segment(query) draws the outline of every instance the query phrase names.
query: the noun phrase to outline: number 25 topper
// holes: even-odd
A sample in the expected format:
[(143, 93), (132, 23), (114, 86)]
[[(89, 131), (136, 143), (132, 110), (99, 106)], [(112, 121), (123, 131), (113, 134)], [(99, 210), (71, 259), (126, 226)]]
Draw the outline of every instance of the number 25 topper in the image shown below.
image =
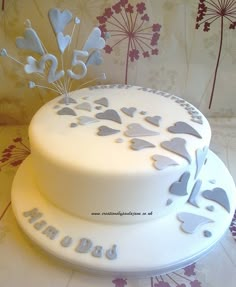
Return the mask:
[[(50, 87), (37, 84), (33, 81), (28, 82), (30, 88), (38, 87), (48, 89), (58, 93), (59, 94), (65, 94), (65, 103), (68, 103), (68, 91), (70, 91), (71, 85), (73, 80), (81, 80), (87, 75), (88, 65), (99, 65), (103, 62), (101, 50), (105, 47), (105, 41), (101, 36), (101, 32), (98, 27), (94, 27), (81, 50), (75, 49), (72, 52), (70, 66), (66, 69), (63, 57), (66, 51), (70, 52), (72, 41), (76, 26), (80, 24), (80, 19), (77, 17), (73, 18), (72, 13), (68, 10), (64, 10), (62, 11), (56, 8), (51, 8), (48, 13), (49, 20), (56, 38), (57, 43), (60, 54), (60, 66), (56, 56), (48, 52), (37, 33), (32, 27), (29, 18), (25, 22), (25, 29), (23, 37), (16, 37), (16, 46), (21, 49), (27, 50), (33, 52), (38, 55), (37, 59), (32, 56), (28, 56), (26, 64), (22, 63), (10, 55), (5, 48), (1, 49), (0, 54), (1, 56), (5, 56), (18, 63), (24, 66), (24, 71), (28, 74), (34, 74), (41, 80), (45, 80), (52, 86)], [(70, 35), (65, 35), (64, 32), (67, 25), (69, 25), (73, 20), (74, 24)], [(103, 72), (99, 78), (94, 79), (105, 79), (105, 75)]]

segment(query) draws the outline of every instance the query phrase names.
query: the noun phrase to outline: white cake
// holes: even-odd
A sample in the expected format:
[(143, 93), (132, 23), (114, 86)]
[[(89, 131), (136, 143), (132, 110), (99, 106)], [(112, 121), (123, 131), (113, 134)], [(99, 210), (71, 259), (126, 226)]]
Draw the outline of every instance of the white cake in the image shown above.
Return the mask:
[[(51, 253), (62, 259), (85, 269), (120, 274), (158, 274), (176, 269), (196, 260), (208, 251), (222, 236), (230, 223), (235, 207), (235, 188), (233, 180), (223, 164), (209, 149), (211, 130), (207, 120), (200, 111), (184, 100), (173, 95), (155, 90), (132, 86), (116, 85), (107, 85), (88, 88), (70, 93), (66, 102), (63, 95), (51, 101), (42, 107), (35, 115), (30, 125), (29, 132), (31, 155), (21, 167), (14, 182), (12, 195), (13, 207), (18, 221), (27, 234), (38, 244)], [(157, 259), (159, 253), (168, 250), (161, 258)]]

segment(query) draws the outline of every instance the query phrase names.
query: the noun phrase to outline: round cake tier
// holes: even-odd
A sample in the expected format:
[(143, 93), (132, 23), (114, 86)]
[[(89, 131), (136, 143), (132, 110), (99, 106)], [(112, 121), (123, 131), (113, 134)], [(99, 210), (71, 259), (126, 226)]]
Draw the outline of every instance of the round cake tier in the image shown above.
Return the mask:
[(46, 198), (58, 207), (71, 214), (93, 221), (117, 223), (131, 223), (155, 219), (178, 210), (188, 199), (194, 188), (197, 178), (206, 159), (211, 136), (210, 127), (205, 117), (194, 107), (184, 100), (170, 94), (154, 90), (132, 86), (108, 85), (84, 89), (70, 93), (66, 101), (62, 96), (49, 102), (38, 111), (31, 122), (29, 133), (32, 156), (34, 176), (40, 191)]
[(85, 220), (67, 213), (56, 207), (52, 204), (40, 193), (32, 175), (32, 156), (25, 160), (18, 170), (12, 186), (12, 207), (17, 220), (24, 231), (35, 243), (54, 256), (83, 270), (102, 273), (117, 276), (141, 276), (156, 275), (173, 271), (195, 262), (204, 255), (221, 239), (231, 222), (236, 206), (236, 192), (233, 180), (225, 166), (216, 155), (209, 151), (207, 161), (203, 168), (198, 180), (201, 184), (186, 203), (178, 211), (156, 220), (134, 224), (105, 224)]

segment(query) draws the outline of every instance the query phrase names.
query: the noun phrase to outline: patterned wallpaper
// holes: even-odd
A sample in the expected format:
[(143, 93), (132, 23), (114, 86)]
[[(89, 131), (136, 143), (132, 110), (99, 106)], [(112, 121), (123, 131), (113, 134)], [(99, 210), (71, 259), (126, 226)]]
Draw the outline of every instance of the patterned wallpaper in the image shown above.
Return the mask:
[[(90, 69), (87, 79), (74, 85), (73, 89), (77, 88), (94, 78), (101, 72), (106, 72), (107, 79), (101, 83), (125, 83), (145, 86), (171, 92), (182, 97), (196, 106), (207, 116), (220, 116), (227, 117), (236, 116), (236, 4), (236, 0), (72, 0), (54, 0), (48, 1), (30, 0), (0, 0), (1, 4), (0, 21), (0, 49), (5, 48), (9, 54), (25, 64), (27, 53), (15, 47), (15, 37), (24, 35), (24, 29), (27, 24), (26, 19), (30, 19), (32, 27), (36, 30), (47, 49), (52, 53), (57, 55), (55, 38), (48, 20), (48, 10), (53, 7), (69, 10), (81, 20), (76, 33), (78, 47), (83, 44), (94, 25), (100, 27), (102, 34), (106, 39), (106, 45), (103, 51), (104, 61), (102, 65)], [(57, 94), (36, 88), (32, 89), (28, 88), (28, 82), (32, 79), (31, 75), (24, 74), (22, 66), (3, 56), (0, 60), (0, 76), (1, 80), (0, 95), (0, 124), (27, 124), (39, 107)]]

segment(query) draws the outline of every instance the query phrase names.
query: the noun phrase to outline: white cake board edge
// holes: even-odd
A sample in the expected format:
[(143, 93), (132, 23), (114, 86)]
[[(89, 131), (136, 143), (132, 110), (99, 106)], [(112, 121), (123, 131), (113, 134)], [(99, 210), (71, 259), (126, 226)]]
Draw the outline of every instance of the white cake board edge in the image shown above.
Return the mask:
[[(223, 162), (210, 150), (208, 159), (199, 176), (202, 181), (201, 191), (212, 189), (217, 186), (226, 190), (230, 205), (230, 212), (217, 203), (201, 196), (201, 192), (196, 199), (200, 208), (187, 203), (178, 211), (162, 218), (142, 223), (132, 224), (103, 224), (85, 220), (67, 213), (55, 206), (42, 196), (33, 180), (30, 155), (19, 168), (13, 182), (12, 191), (12, 208), (18, 223), (27, 236), (37, 245), (47, 252), (68, 264), (81, 270), (101, 275), (140, 277), (165, 274), (192, 264), (210, 252), (211, 250), (222, 237), (230, 225), (236, 206), (236, 192), (234, 182)], [(210, 218), (212, 222), (200, 225), (195, 232), (191, 234), (184, 232), (181, 228), (181, 224), (176, 215), (183, 212), (191, 213)], [(86, 238), (91, 240), (93, 244), (91, 251), (84, 253), (75, 252), (81, 238)], [(24, 216), (24, 212), (31, 210), (36, 207), (43, 215), (37, 221), (30, 223), (29, 218)], [(43, 232), (47, 226), (53, 226), (58, 232), (54, 239), (50, 239)], [(110, 249), (113, 245), (117, 245), (117, 259), (110, 260), (106, 255), (106, 250)], [(101, 257), (94, 257), (91, 253), (96, 245), (102, 246), (103, 252)], [(73, 241), (68, 247), (63, 247), (60, 242), (65, 236), (69, 236)], [(37, 230), (33, 224), (45, 220), (46, 224), (41, 230)], [(206, 206), (214, 206), (214, 211), (209, 211)], [(211, 236), (205, 237), (204, 232), (210, 232)]]

